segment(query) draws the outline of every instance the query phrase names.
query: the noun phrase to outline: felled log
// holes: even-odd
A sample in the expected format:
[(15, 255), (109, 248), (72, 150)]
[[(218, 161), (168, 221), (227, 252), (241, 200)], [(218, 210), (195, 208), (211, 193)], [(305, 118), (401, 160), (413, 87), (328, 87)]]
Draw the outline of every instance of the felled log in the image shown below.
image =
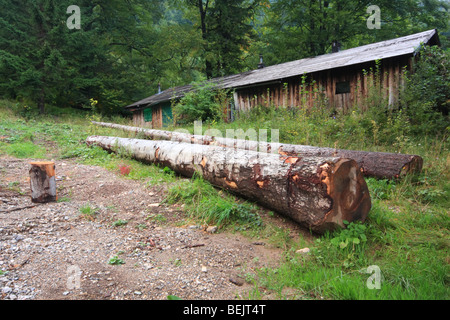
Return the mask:
[(91, 121), (92, 124), (104, 127), (122, 130), (128, 132), (136, 134), (141, 134), (147, 138), (153, 140), (163, 140), (180, 142), (201, 144), (210, 145), (214, 145), (215, 138), (207, 136), (196, 136), (184, 133), (174, 131), (160, 130), (150, 129), (110, 123)]
[(255, 151), (277, 153), (281, 155), (305, 157), (337, 157), (353, 159), (357, 162), (364, 176), (382, 179), (395, 179), (403, 177), (408, 174), (418, 173), (422, 170), (423, 164), (423, 158), (417, 155), (377, 152), (361, 151), (298, 145), (263, 142), (208, 136), (193, 135), (184, 133), (141, 128), (108, 123), (94, 122), (93, 123), (100, 126), (119, 129), (130, 132), (140, 133), (144, 134), (147, 138), (155, 140), (167, 140), (190, 143), (209, 145), (222, 146)]
[(55, 173), (55, 162), (30, 162), (31, 168), (29, 171), (30, 177), (31, 195), (31, 199), (33, 203), (46, 203), (53, 202), (57, 201), (57, 195)]
[(423, 160), (421, 156), (414, 155), (379, 152), (358, 151), (350, 150), (327, 148), (321, 148), (308, 146), (294, 145), (282, 145), (278, 151), (280, 154), (291, 155), (298, 154), (304, 156), (334, 156), (353, 159), (357, 162), (363, 175), (367, 177), (374, 177), (380, 179), (397, 179), (410, 174), (420, 173), (423, 166)]
[(300, 224), (318, 233), (344, 226), (344, 221), (365, 221), (371, 207), (371, 200), (366, 183), (354, 160), (335, 157), (291, 157), (230, 148), (164, 141), (156, 141), (110, 137), (91, 136), (87, 140), (87, 145), (97, 145), (108, 151), (115, 152), (121, 149), (132, 155), (136, 159), (144, 162), (163, 165), (186, 177), (192, 177), (196, 172), (213, 185), (230, 191), (289, 217)]

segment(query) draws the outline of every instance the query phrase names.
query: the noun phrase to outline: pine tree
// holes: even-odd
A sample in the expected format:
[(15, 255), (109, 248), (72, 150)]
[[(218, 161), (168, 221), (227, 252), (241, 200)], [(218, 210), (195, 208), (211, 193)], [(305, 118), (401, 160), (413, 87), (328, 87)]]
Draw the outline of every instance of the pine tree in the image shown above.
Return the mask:
[(209, 26), (209, 33), (207, 38), (210, 50), (213, 54), (214, 62), (215, 69), (214, 73), (217, 77), (241, 72), (243, 65), (243, 51), (248, 50), (251, 40), (255, 35), (250, 19), (256, 6), (255, 2), (243, 0), (216, 0), (214, 6), (210, 11), (207, 19)]
[(68, 28), (66, 23), (69, 16), (67, 9), (73, 2), (69, 0), (0, 0), (2, 7), (6, 9), (0, 18), (0, 96), (31, 101), (35, 103), (42, 114), (45, 110), (45, 103), (81, 108), (89, 106), (89, 100), (93, 98), (98, 101), (98, 111), (107, 112), (116, 112), (135, 99), (148, 87), (146, 79), (157, 62), (153, 54), (154, 45), (159, 39), (156, 34), (152, 34), (153, 19), (157, 19), (159, 1), (139, 0), (130, 1), (112, 0), (107, 2), (82, 0), (77, 1), (81, 10), (82, 24), (80, 30)]
[(49, 0), (25, 1), (1, 0), (1, 4), (4, 8), (8, 8), (7, 12), (0, 20), (2, 30), (0, 38), (0, 73), (3, 80), (0, 85), (0, 93), (13, 98), (23, 98), (35, 102), (40, 113), (44, 113), (46, 103), (53, 102), (60, 93), (67, 75), (68, 65), (64, 51), (68, 44), (68, 36), (66, 22), (66, 6), (60, 4), (64, 1)]

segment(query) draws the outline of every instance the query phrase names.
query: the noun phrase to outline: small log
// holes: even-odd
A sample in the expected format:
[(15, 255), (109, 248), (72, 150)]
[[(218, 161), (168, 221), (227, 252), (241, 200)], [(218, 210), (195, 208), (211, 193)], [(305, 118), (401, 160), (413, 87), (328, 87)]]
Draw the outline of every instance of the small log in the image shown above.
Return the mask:
[(335, 157), (312, 157), (306, 158), (292, 157), (221, 147), (163, 141), (156, 141), (110, 137), (91, 136), (87, 140), (87, 145), (97, 145), (108, 151), (115, 152), (122, 148), (136, 159), (144, 162), (163, 165), (186, 177), (192, 177), (196, 172), (213, 185), (230, 191), (289, 217), (300, 224), (318, 233), (345, 226), (344, 221), (365, 221), (371, 207), (371, 200), (365, 180), (354, 160)]
[(120, 129), (125, 131), (144, 134), (148, 138), (154, 140), (168, 140), (180, 142), (228, 147), (263, 152), (276, 153), (287, 156), (310, 157), (339, 157), (343, 158), (354, 159), (358, 164), (362, 173), (367, 177), (373, 177), (381, 179), (395, 179), (403, 177), (407, 175), (421, 172), (423, 165), (423, 158), (417, 155), (377, 152), (361, 151), (319, 147), (300, 145), (273, 143), (224, 138), (220, 137), (191, 135), (185, 133), (141, 128), (101, 122), (93, 122), (93, 124), (105, 127)]
[(43, 203), (56, 202), (57, 200), (56, 180), (55, 179), (55, 162), (30, 162), (31, 168), (29, 172), (30, 176), (31, 193), (32, 203)]

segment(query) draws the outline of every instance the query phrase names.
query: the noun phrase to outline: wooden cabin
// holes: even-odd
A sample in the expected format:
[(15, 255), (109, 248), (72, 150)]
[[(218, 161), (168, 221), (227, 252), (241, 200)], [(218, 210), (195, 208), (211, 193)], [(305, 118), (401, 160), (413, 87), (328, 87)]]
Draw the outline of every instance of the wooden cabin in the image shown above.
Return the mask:
[[(235, 113), (248, 111), (256, 106), (295, 107), (303, 106), (310, 107), (317, 106), (321, 107), (326, 106), (335, 110), (345, 112), (351, 108), (356, 107), (365, 109), (371, 92), (382, 93), (376, 95), (383, 97), (388, 105), (395, 105), (398, 101), (400, 92), (404, 82), (404, 70), (411, 70), (415, 58), (422, 45), (440, 45), (437, 30), (433, 29), (428, 31), (346, 50), (271, 66), (264, 67), (262, 61), (257, 69), (239, 74), (208, 80), (218, 88), (230, 90), (230, 104), (225, 112), (227, 120), (233, 120)], [(133, 112), (135, 126), (159, 128), (171, 123), (172, 115), (171, 102), (184, 96), (186, 92), (193, 90), (192, 85), (172, 88), (125, 107)]]

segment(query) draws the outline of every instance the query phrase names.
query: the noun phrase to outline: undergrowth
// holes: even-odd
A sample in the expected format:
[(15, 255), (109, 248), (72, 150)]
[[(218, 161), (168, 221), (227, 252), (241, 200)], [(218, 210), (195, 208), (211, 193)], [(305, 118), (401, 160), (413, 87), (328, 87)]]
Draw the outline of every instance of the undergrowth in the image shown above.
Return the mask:
[(224, 191), (218, 191), (210, 184), (202, 179), (200, 175), (196, 175), (190, 180), (182, 181), (169, 189), (166, 200), (169, 204), (178, 203), (184, 203), (186, 207), (186, 211), (189, 216), (208, 224), (214, 224), (220, 226), (228, 226), (237, 223), (239, 224), (234, 226), (235, 230), (242, 230), (248, 228), (260, 228), (263, 224), (262, 219), (257, 213), (257, 208), (251, 203), (237, 200), (236, 197)]

